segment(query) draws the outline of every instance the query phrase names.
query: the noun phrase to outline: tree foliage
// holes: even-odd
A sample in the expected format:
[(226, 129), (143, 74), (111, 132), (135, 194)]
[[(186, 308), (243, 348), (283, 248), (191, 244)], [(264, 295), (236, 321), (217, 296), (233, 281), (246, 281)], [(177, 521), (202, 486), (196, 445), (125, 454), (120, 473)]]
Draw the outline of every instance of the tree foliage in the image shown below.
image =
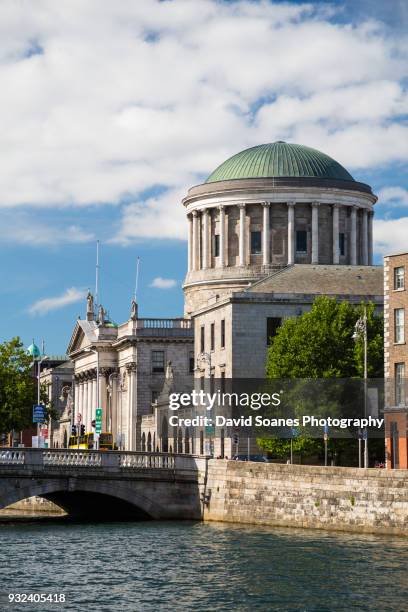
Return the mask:
[[(32, 357), (27, 355), (19, 336), (0, 344), (0, 433), (6, 433), (13, 430), (20, 431), (32, 425), (32, 405), (37, 402), (37, 380), (34, 374), (32, 364)], [(41, 394), (41, 400), (46, 407), (46, 417), (51, 416), (53, 412), (43, 388)]]
[[(269, 378), (350, 378), (363, 376), (363, 340), (354, 341), (353, 336), (355, 323), (359, 317), (363, 316), (364, 305), (355, 306), (347, 302), (338, 303), (335, 299), (321, 296), (316, 299), (310, 311), (296, 318), (287, 318), (277, 332), (268, 351), (266, 371)], [(374, 305), (370, 303), (367, 307), (368, 363), (368, 376), (372, 378), (383, 377), (383, 318), (376, 314)]]

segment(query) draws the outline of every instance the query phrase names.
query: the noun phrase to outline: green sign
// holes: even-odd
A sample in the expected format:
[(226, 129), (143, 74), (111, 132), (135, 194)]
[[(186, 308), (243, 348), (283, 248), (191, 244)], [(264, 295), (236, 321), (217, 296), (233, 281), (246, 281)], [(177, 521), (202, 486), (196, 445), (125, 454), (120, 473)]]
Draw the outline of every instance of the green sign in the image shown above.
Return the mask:
[(102, 410), (101, 408), (97, 408), (96, 410), (95, 427), (95, 433), (100, 434), (102, 431)]

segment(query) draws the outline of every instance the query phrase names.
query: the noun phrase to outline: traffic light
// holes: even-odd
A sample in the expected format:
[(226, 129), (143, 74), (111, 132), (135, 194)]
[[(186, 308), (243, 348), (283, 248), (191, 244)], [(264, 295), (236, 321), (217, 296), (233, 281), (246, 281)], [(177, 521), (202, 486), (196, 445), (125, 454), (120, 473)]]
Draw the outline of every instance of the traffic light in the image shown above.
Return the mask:
[(91, 425), (94, 429), (96, 426), (96, 421), (94, 420), (92, 420)]
[(72, 436), (76, 436), (76, 426), (74, 425), (72, 425), (71, 430), (71, 434)]
[(85, 426), (86, 425), (82, 424), (80, 429), (80, 433), (81, 435), (85, 435)]

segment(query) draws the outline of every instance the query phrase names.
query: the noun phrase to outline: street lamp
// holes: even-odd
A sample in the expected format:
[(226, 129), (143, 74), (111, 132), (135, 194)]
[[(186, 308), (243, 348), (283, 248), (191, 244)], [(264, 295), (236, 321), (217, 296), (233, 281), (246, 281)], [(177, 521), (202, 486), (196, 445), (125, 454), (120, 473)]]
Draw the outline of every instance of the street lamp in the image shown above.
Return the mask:
[[(352, 338), (356, 341), (359, 341), (363, 337), (364, 345), (364, 417), (367, 418), (367, 387), (368, 375), (367, 338), (367, 309), (365, 305), (364, 310), (364, 315), (357, 320)], [(368, 468), (368, 431), (365, 427), (363, 432), (364, 442), (364, 468)], [(359, 437), (359, 467), (361, 467), (361, 440)]]
[[(38, 361), (38, 376), (37, 397), (37, 402), (39, 406), (40, 404), (41, 385), (40, 382), (41, 366), (42, 362), (49, 358), (48, 357), (48, 356), (43, 354), (39, 360)], [(40, 427), (40, 423), (37, 423), (37, 435), (38, 445), (39, 443), (39, 439), (41, 430)]]

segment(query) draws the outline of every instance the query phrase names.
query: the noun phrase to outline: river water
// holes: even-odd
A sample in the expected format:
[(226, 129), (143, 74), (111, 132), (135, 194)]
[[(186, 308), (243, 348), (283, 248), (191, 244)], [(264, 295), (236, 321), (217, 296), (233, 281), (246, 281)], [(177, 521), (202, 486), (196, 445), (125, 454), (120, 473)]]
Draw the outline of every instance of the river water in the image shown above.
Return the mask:
[[(0, 610), (49, 610), (147, 612), (160, 610), (185, 611), (349, 611), (354, 610), (403, 612), (408, 610), (408, 541), (402, 538), (213, 523), (173, 522), (101, 523), (97, 524), (71, 523), (63, 519), (30, 522), (0, 522)], [(65, 594), (67, 602), (58, 604), (41, 603), (7, 604), (7, 593), (28, 593)]]

